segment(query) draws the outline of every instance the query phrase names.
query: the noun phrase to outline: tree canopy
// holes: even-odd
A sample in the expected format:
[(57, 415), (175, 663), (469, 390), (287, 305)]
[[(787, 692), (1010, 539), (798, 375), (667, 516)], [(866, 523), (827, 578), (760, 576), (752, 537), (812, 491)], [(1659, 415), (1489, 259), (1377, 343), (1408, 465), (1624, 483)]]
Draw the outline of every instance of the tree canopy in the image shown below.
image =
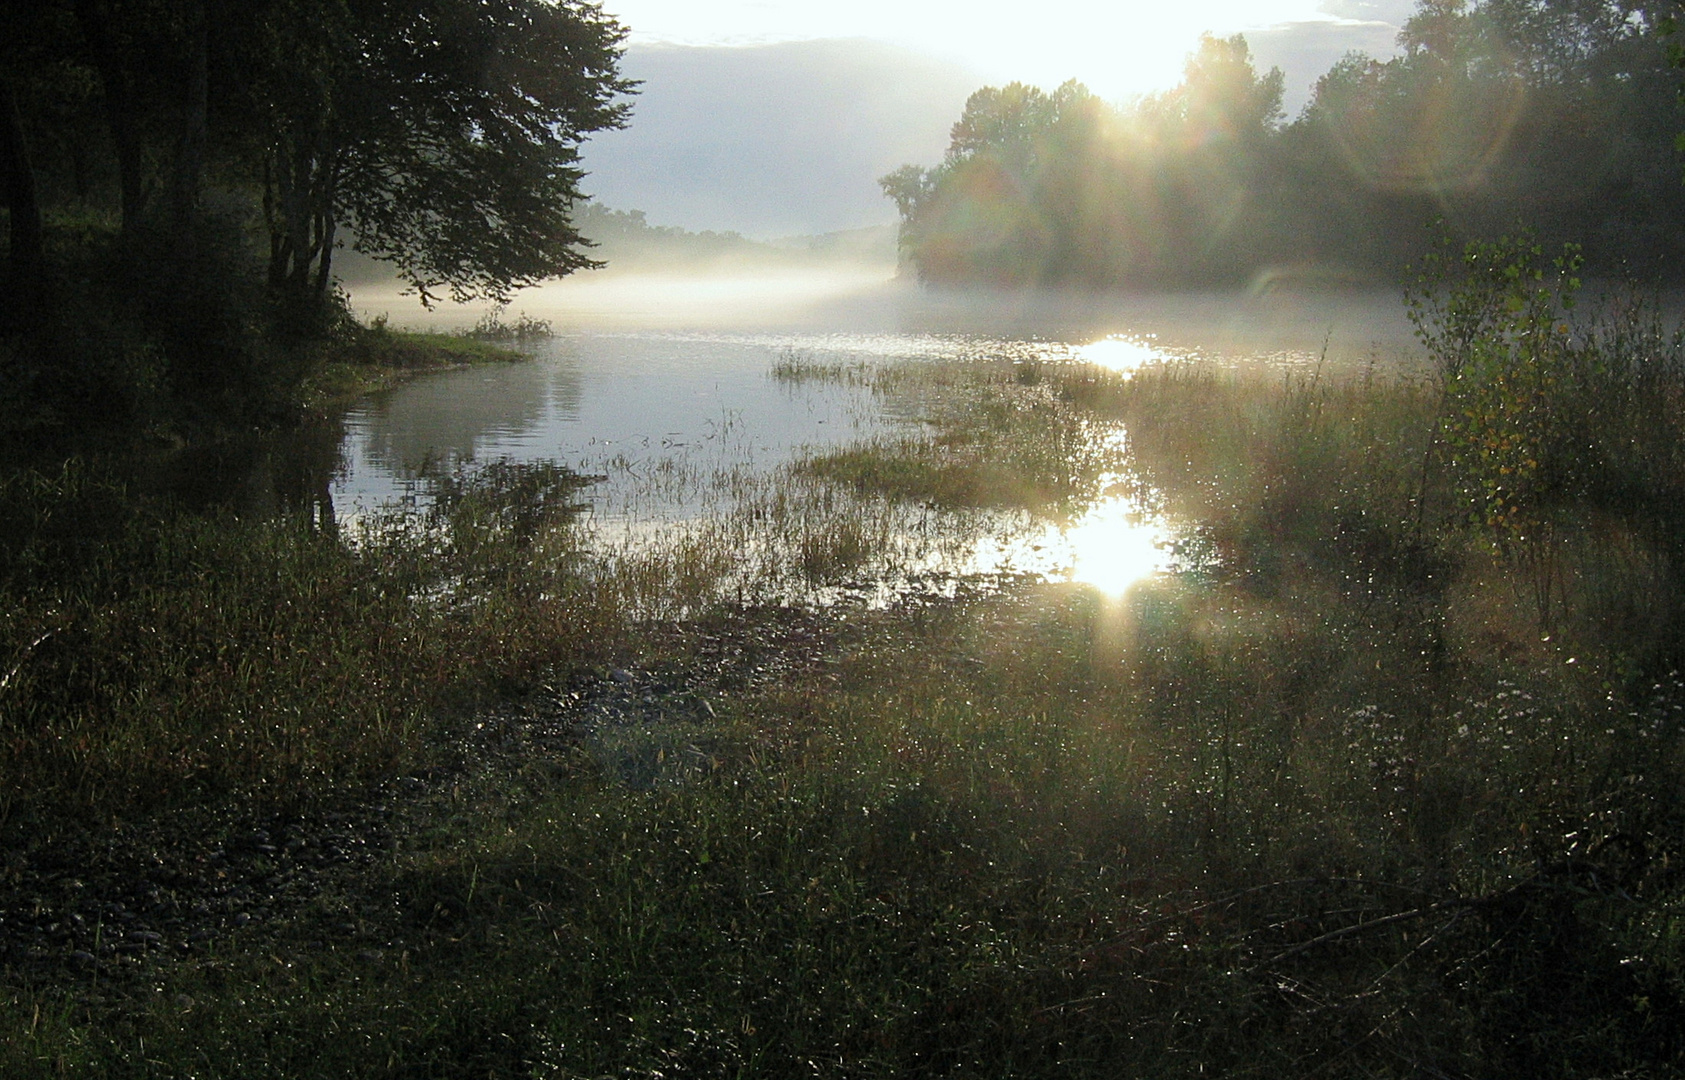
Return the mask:
[[(129, 235), (151, 223), (188, 237), (185, 221), (212, 201), (261, 207), (272, 287), (299, 300), (330, 289), (332, 252), (342, 239), (392, 264), (423, 297), (504, 298), (515, 288), (590, 265), (569, 215), (580, 196), (579, 144), (589, 133), (622, 125), (632, 85), (617, 73), (625, 29), (588, 0), (4, 0), (5, 25), (15, 29), (0, 46), (0, 104), (13, 108), (1, 147), (14, 253), (29, 201), (16, 193), (33, 181), (38, 211), (82, 216), (110, 214)], [(12, 275), (27, 276), (28, 251)]]
[(1685, 197), (1672, 137), (1685, 127), (1678, 76), (1661, 44), (1664, 8), (1618, 0), (1423, 0), (1400, 34), (1401, 53), (1387, 62), (1350, 53), (1322, 77), (1300, 116), (1284, 121), (1280, 72), (1258, 72), (1244, 38), (1204, 38), (1175, 90), (1120, 105), (1104, 104), (1074, 83), (1051, 94), (1019, 85), (978, 91), (954, 128), (949, 152), (935, 168), (903, 167), (881, 181), (901, 212), (903, 252), (926, 281), (1018, 284), (1071, 283), (1094, 287), (1241, 283), (1287, 270), (1389, 278), (1424, 251), (1439, 229), (1470, 238), (1527, 226), (1547, 242), (1580, 241), (1592, 271), (1676, 273), (1685, 249)]

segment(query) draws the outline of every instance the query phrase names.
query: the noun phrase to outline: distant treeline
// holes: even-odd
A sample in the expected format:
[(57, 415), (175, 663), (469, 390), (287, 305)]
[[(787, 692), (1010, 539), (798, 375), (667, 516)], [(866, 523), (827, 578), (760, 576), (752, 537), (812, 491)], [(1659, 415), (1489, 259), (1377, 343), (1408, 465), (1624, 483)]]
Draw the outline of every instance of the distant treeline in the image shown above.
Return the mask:
[(581, 235), (597, 246), (591, 255), (613, 267), (618, 263), (671, 262), (679, 263), (702, 262), (770, 253), (774, 250), (733, 231), (689, 231), (679, 227), (651, 225), (642, 210), (615, 210), (593, 202), (581, 205), (575, 213), (575, 223)]
[(1490, 236), (1525, 228), (1547, 244), (1580, 243), (1591, 272), (1678, 277), (1685, 271), (1685, 190), (1675, 138), (1685, 127), (1678, 71), (1669, 63), (1669, 9), (1614, 0), (1423, 0), (1400, 34), (1401, 55), (1385, 62), (1350, 53), (1321, 78), (1300, 117), (1284, 122), (1281, 71), (1257, 72), (1244, 38), (1204, 38), (1175, 90), (1111, 106), (1074, 81), (1051, 93), (1019, 84), (981, 89), (967, 102), (943, 162), (931, 169), (909, 164), (880, 181), (902, 212), (902, 255), (932, 283), (1069, 284), (1090, 287), (1196, 285), (1247, 282), (1273, 273), (1394, 277), (1438, 239)]
[(700, 270), (751, 264), (806, 264), (827, 262), (888, 263), (894, 260), (892, 228), (885, 225), (814, 235), (755, 241), (734, 231), (690, 231), (679, 227), (652, 225), (641, 210), (614, 210), (593, 202), (577, 206), (573, 222), (581, 235), (593, 245), (590, 255), (611, 269), (655, 270), (668, 269)]

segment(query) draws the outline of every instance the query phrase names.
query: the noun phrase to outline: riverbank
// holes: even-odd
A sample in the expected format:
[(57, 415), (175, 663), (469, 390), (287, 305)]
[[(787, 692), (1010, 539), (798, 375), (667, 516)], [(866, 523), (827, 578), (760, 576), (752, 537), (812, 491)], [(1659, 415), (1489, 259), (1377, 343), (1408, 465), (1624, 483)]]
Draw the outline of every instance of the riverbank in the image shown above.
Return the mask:
[[(574, 509), (584, 479), (559, 467), (498, 463), (424, 476), (414, 505), (332, 531), (297, 520), (165, 515), (84, 474), (18, 481), (3, 492), (7, 611), (0, 750), (7, 794), (0, 1066), (23, 1075), (1156, 1076), (1327, 1074), (1584, 1077), (1670, 1074), (1685, 1065), (1685, 817), (1680, 559), (1682, 342), (1631, 320), (1567, 332), (1520, 274), (1493, 276), (1495, 298), (1477, 350), (1431, 353), (1445, 379), (1231, 369), (1177, 361), (1124, 368), (984, 356), (825, 365), (792, 354), (770, 373), (785, 383), (846, 379), (917, 422), (905, 434), (807, 454), (729, 513), (633, 556), (593, 550)], [(907, 567), (893, 530), (862, 527), (862, 506), (913, 508), (927, 540), (1009, 508), (1070, 534), (1102, 503), (1164, 524), (1157, 555), (1099, 585), (984, 573), (886, 596), (853, 585)], [(744, 595), (750, 561), (784, 561), (817, 600), (780, 607)], [(1090, 558), (1122, 557), (1111, 532)]]
[(324, 417), (365, 396), (391, 389), (422, 373), (440, 371), (468, 365), (519, 362), (530, 357), (514, 345), (518, 342), (530, 342), (548, 334), (547, 324), (510, 328), (490, 319), (474, 330), (454, 333), (393, 329), (381, 318), (366, 326), (359, 325), (338, 340), (325, 347), (297, 391), (298, 407), (306, 417)]

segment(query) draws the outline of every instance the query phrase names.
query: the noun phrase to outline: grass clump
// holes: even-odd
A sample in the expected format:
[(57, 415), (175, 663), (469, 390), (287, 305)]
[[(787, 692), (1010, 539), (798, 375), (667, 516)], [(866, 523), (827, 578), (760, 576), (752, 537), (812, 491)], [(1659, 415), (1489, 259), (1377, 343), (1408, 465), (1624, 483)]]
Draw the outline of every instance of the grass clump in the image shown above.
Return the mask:
[[(1060, 397), (1049, 384), (1021, 380), (1018, 370), (1006, 365), (957, 365), (931, 372), (908, 370), (910, 364), (872, 374), (871, 385), (882, 396), (900, 399), (899, 409), (920, 419), (927, 429), (914, 435), (872, 441), (804, 459), (799, 468), (805, 474), (892, 499), (917, 501), (941, 508), (1027, 508), (1065, 517), (1082, 509), (1124, 462), (1123, 444), (1107, 440), (1092, 413)], [(862, 378), (854, 368), (820, 367), (818, 376), (803, 367), (799, 377)], [(797, 360), (782, 362), (796, 371)]]
[(512, 323), (504, 321), (504, 308), (496, 308), (485, 315), (470, 329), (460, 335), (468, 340), (495, 343), (528, 343), (548, 339), (554, 336), (551, 322), (524, 313)]

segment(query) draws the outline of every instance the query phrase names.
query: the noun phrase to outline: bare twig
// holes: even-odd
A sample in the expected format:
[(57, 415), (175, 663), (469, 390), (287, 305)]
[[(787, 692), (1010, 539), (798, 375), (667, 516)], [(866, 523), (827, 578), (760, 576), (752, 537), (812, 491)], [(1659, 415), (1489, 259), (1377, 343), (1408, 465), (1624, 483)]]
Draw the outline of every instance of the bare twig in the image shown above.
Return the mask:
[(1350, 935), (1389, 925), (1415, 920), (1442, 911), (1469, 905), (1471, 901), (1449, 900), (1435, 904), (1343, 927), (1318, 936), (1293, 947), (1279, 954), (1259, 967), (1268, 967), (1284, 961), (1311, 949)]

